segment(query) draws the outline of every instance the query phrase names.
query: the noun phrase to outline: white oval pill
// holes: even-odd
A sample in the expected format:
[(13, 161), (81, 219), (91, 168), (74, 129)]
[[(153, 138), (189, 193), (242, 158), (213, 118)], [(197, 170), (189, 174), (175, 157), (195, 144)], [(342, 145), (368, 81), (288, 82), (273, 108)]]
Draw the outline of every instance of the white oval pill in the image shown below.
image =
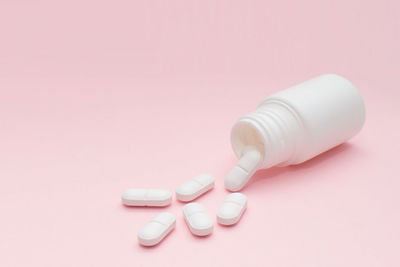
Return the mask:
[(210, 190), (214, 187), (215, 182), (215, 178), (212, 176), (208, 174), (201, 174), (186, 182), (180, 186), (176, 189), (176, 195), (177, 199), (181, 201), (186, 202), (193, 200)]
[(262, 158), (260, 152), (252, 148), (247, 148), (243, 155), (240, 159), (236, 166), (231, 170), (225, 179), (225, 188), (231, 191), (240, 191), (247, 183), (253, 175), (257, 170), (262, 161)]
[(232, 193), (227, 196), (217, 212), (217, 222), (223, 225), (232, 225), (238, 222), (240, 219), (247, 206), (247, 197), (244, 195), (240, 193)]
[(185, 220), (190, 230), (194, 235), (201, 236), (205, 236), (211, 234), (213, 230), (213, 222), (207, 213), (206, 210), (203, 205), (194, 202), (192, 203), (187, 204), (183, 207), (183, 211), (185, 219)]
[(121, 198), (124, 205), (131, 206), (155, 206), (157, 207), (166, 206), (170, 204), (172, 200), (172, 193), (166, 190), (156, 189), (129, 189), (124, 191)]
[(144, 246), (153, 246), (157, 244), (162, 240), (174, 229), (176, 224), (176, 220), (175, 216), (171, 213), (167, 212), (163, 212), (158, 214), (139, 231), (138, 236), (139, 243)]

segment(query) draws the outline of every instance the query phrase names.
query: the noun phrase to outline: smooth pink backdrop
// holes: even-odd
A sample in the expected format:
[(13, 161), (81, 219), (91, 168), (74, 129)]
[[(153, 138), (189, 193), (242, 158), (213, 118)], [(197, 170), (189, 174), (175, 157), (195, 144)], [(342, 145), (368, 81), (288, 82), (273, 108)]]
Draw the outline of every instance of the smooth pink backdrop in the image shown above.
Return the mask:
[[(62, 267), (67, 266), (275, 266), (373, 266), (400, 267), (400, 174), (399, 169), (400, 101), (400, 5), (398, 0), (360, 0), (248, 1), (218, 0), (34, 1), (0, 0), (0, 266)], [(199, 199), (213, 217), (226, 192), (222, 180), (236, 161), (230, 146), (230, 129), (237, 118), (253, 110), (263, 98), (274, 92), (324, 73), (337, 73), (350, 79), (362, 92), (367, 106), (367, 121), (361, 133), (349, 142), (298, 167), (276, 168), (259, 172), (244, 192), (249, 198), (248, 210), (236, 227), (215, 226), (215, 232), (209, 238), (196, 238), (190, 234), (182, 218), (182, 203), (175, 202), (168, 208), (125, 208), (120, 203), (120, 192), (129, 187), (159, 187), (173, 190), (181, 183), (199, 173), (212, 173), (217, 179), (215, 190)], [(162, 210), (177, 214), (177, 228), (159, 246), (149, 249), (138, 246), (136, 233), (151, 217)]]

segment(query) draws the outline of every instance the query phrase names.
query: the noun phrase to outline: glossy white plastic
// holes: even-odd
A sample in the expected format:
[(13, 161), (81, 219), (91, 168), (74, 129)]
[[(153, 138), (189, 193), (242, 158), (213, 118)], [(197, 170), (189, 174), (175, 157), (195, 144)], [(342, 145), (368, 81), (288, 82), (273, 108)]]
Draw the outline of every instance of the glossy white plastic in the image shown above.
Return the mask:
[(151, 206), (158, 207), (167, 206), (171, 203), (172, 199), (172, 195), (170, 191), (159, 189), (129, 189), (124, 191), (121, 196), (123, 204), (129, 206)]
[(217, 212), (217, 222), (223, 225), (232, 225), (237, 223), (246, 209), (247, 205), (247, 197), (244, 195), (240, 193), (232, 193), (227, 196)]
[(194, 235), (201, 236), (205, 236), (210, 235), (213, 231), (213, 222), (209, 216), (204, 206), (198, 203), (192, 202), (193, 203), (186, 204), (183, 208), (184, 217), (187, 224), (190, 230)]
[(231, 139), (234, 152), (240, 158), (248, 156), (249, 151), (258, 151), (262, 158), (251, 157), (249, 165), (250, 169), (245, 174), (235, 170), (226, 177), (225, 185), (228, 190), (235, 191), (241, 190), (256, 169), (264, 169), (274, 166), (284, 166), (301, 163), (348, 140), (360, 131), (365, 121), (365, 109), (363, 100), (358, 90), (346, 79), (334, 74), (327, 74), (315, 78), (272, 95), (263, 101), (255, 111), (239, 119), (232, 128)]
[(138, 236), (139, 243), (144, 246), (153, 246), (157, 244), (163, 240), (175, 227), (176, 223), (176, 218), (172, 213), (166, 212), (162, 212), (153, 217), (153, 219), (149, 222), (139, 231)]
[(208, 174), (201, 174), (179, 186), (176, 190), (176, 196), (178, 200), (185, 202), (191, 201), (197, 198), (203, 194), (210, 190), (214, 187), (215, 179), (214, 177)]

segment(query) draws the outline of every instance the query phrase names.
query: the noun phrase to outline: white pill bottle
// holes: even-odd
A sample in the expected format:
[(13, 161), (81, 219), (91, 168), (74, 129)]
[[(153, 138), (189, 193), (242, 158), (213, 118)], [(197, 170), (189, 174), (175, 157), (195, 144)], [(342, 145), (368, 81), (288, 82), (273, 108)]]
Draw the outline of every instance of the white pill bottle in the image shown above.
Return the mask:
[(365, 108), (363, 100), (358, 90), (346, 78), (333, 74), (325, 74), (272, 95), (264, 100), (255, 111), (241, 118), (234, 124), (231, 134), (231, 140), (234, 152), (240, 159), (238, 164), (228, 175), (225, 181), (225, 187), (231, 191), (238, 191), (243, 187), (256, 170), (268, 168), (274, 166), (284, 166), (301, 163), (346, 141), (358, 133), (361, 129), (365, 120)]

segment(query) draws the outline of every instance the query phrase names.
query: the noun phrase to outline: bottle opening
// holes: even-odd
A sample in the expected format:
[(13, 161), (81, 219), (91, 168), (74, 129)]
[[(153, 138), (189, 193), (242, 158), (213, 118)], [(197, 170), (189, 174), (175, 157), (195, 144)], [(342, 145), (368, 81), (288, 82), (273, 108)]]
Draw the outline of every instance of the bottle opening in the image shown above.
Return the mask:
[(263, 139), (258, 130), (251, 124), (244, 121), (238, 121), (234, 126), (232, 130), (231, 139), (234, 151), (238, 158), (240, 158), (243, 156), (243, 152), (246, 147), (252, 147), (258, 151), (259, 151), (262, 157), (265, 155), (265, 148), (264, 144)]

